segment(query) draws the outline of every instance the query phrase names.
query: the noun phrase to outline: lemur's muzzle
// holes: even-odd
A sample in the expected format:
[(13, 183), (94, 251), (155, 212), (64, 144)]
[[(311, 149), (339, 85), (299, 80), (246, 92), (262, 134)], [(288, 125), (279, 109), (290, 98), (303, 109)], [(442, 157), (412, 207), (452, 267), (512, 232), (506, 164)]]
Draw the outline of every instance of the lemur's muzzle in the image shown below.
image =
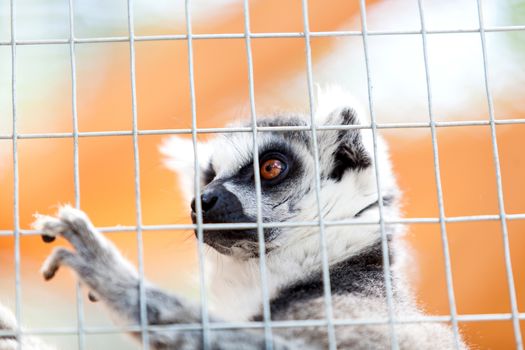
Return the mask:
[[(242, 205), (238, 198), (221, 184), (207, 185), (207, 187), (201, 196), (201, 203), (203, 223), (211, 224), (216, 223), (246, 223), (255, 222), (255, 220), (244, 214)], [(203, 231), (203, 241), (221, 253), (226, 254), (231, 254), (230, 248), (236, 244), (243, 241), (251, 241), (256, 242), (257, 238), (257, 234), (256, 230), (250, 229), (242, 229), (238, 230), (232, 229), (209, 230), (207, 229)], [(197, 222), (196, 204), (194, 199), (191, 204), (192, 212), (191, 216), (193, 223)], [(195, 231), (196, 236), (198, 231)]]
[[(242, 205), (238, 198), (221, 184), (209, 187), (202, 193), (201, 198), (202, 217), (204, 223), (226, 223), (249, 222), (253, 221), (244, 215)], [(196, 222), (196, 204), (194, 198), (191, 203), (192, 217)]]

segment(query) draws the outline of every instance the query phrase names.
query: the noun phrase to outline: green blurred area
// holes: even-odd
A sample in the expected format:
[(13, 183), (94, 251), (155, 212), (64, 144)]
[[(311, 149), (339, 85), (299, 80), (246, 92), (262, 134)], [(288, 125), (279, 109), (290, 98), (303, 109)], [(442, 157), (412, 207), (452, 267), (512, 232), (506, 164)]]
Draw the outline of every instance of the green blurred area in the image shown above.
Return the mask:
[[(525, 25), (525, 0), (509, 0), (505, 7), (505, 14), (512, 26), (518, 26)], [(507, 33), (510, 44), (515, 50), (515, 52), (521, 56), (525, 56), (525, 36), (523, 31), (511, 31)]]

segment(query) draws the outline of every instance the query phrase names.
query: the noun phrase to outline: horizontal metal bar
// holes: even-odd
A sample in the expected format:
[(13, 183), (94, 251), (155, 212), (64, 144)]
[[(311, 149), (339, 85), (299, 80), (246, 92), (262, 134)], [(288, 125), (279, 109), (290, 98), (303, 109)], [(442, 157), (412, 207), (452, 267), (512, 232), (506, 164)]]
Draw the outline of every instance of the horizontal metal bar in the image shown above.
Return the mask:
[[(145, 225), (139, 226), (144, 231), (160, 231), (183, 230), (193, 230), (198, 227), (194, 224), (161, 224), (159, 225)], [(444, 222), (451, 223), (489, 221), (496, 221), (502, 218), (498, 215), (478, 215), (474, 216), (468, 216), (448, 217), (444, 218)], [(221, 230), (228, 229), (233, 230), (252, 229), (257, 228), (257, 223), (225, 223), (221, 224), (203, 224), (202, 227), (207, 230)], [(319, 221), (304, 221), (302, 222), (276, 222), (262, 223), (262, 228), (307, 227), (319, 227)], [(393, 225), (398, 224), (426, 224), (439, 223), (440, 218), (401, 218), (394, 220), (384, 219), (385, 224)], [(378, 225), (380, 221), (375, 221), (356, 219), (349, 219), (345, 220), (336, 220), (332, 221), (328, 220), (324, 221), (325, 226), (344, 226), (367, 225)], [(133, 226), (123, 226), (97, 227), (102, 232), (135, 232), (139, 227), (131, 225)], [(525, 220), (525, 213), (521, 214), (506, 214), (505, 219), (510, 220)], [(25, 229), (21, 229), (20, 234), (26, 236), (39, 235), (40, 231)], [(0, 236), (9, 236), (13, 235), (13, 230), (0, 230)]]
[[(511, 320), (513, 314), (507, 313), (501, 313), (497, 314), (472, 314), (458, 315), (457, 318), (459, 322), (477, 322), (506, 321)], [(117, 333), (138, 332), (143, 329), (140, 325), (122, 326), (85, 327), (82, 333), (89, 334), (110, 334)], [(264, 322), (209, 322), (209, 328), (215, 330), (256, 329), (264, 328)], [(21, 335), (71, 335), (78, 334), (78, 329), (71, 327), (54, 327), (52, 328), (42, 328), (26, 329), (21, 331)], [(326, 320), (289, 320), (285, 321), (274, 321), (268, 322), (271, 328), (291, 328), (321, 326), (326, 326)], [(436, 316), (425, 316), (406, 318), (396, 318), (394, 322), (398, 324), (427, 323), (439, 323), (450, 322), (451, 318), (449, 315), (438, 315)], [(202, 324), (194, 323), (190, 324), (152, 325), (145, 327), (147, 331), (202, 331)], [(387, 318), (363, 319), (334, 319), (334, 325), (339, 326), (387, 325), (389, 321)], [(15, 336), (16, 332), (7, 330), (0, 330), (0, 336)], [(519, 313), (519, 320), (525, 320), (525, 313)]]
[[(52, 132), (48, 133), (17, 133), (17, 139), (37, 139), (60, 138), (72, 138), (76, 135), (72, 132)], [(377, 124), (376, 127), (380, 129), (421, 128), (431, 128), (430, 122), (408, 122), (406, 123), (385, 123)], [(128, 130), (121, 130), (119, 131), (106, 131), (78, 132), (78, 137), (99, 137), (122, 136), (132, 136), (134, 131)], [(253, 132), (252, 127), (223, 127), (221, 128), (201, 128), (197, 129), (197, 133), (203, 134), (212, 133), (226, 133)], [(476, 121), (459, 121), (437, 122), (434, 123), (436, 127), (452, 127), (475, 126), (481, 126), (490, 125), (490, 121), (486, 120), (478, 120)], [(164, 135), (191, 134), (193, 130), (186, 128), (181, 129), (138, 130), (138, 135)], [(297, 131), (311, 131), (311, 126), (278, 126), (276, 127), (257, 127), (257, 132), (274, 132)], [(315, 128), (320, 131), (333, 130), (371, 129), (371, 125), (320, 125)], [(510, 125), (525, 124), (525, 119), (501, 119), (494, 122), (498, 125)], [(13, 139), (13, 134), (0, 134), (0, 140), (9, 140)]]
[[(320, 31), (318, 32), (310, 32), (310, 36), (317, 37), (327, 37), (356, 36), (362, 36), (362, 31)], [(403, 35), (422, 35), (422, 30), (400, 30), (398, 31), (367, 31), (367, 36)], [(480, 32), (479, 28), (461, 28), (459, 29), (426, 30), (424, 34), (453, 34), (476, 33)], [(486, 32), (496, 32), (519, 31), (525, 30), (525, 25), (520, 25), (516, 26), (500, 26), (483, 29)]]
[[(130, 40), (129, 36), (113, 36), (114, 37), (70, 38), (43, 39), (23, 40), (15, 40), (14, 45), (39, 45), (68, 44), (72, 42), (76, 44), (129, 42)], [(244, 33), (225, 33), (203, 34), (192, 34), (192, 40), (232, 39), (246, 39), (246, 37), (257, 39), (276, 38), (304, 38), (304, 32), (268, 32), (266, 33), (250, 33), (247, 35)], [(168, 34), (164, 35), (133, 36), (135, 42), (157, 41), (188, 40), (187, 34)], [(312, 37), (335, 37), (362, 36), (362, 31), (319, 31), (308, 33)], [(421, 35), (421, 30), (377, 31), (368, 31), (366, 35), (373, 36), (404, 35)], [(465, 28), (461, 29), (426, 30), (425, 34), (454, 34), (477, 33), (481, 32), (479, 28)], [(488, 28), (484, 28), (484, 32), (500, 32), (521, 31), (525, 31), (525, 25), (517, 25), (515, 26), (497, 26)], [(0, 41), (0, 46), (9, 46), (13, 44), (11, 41)]]

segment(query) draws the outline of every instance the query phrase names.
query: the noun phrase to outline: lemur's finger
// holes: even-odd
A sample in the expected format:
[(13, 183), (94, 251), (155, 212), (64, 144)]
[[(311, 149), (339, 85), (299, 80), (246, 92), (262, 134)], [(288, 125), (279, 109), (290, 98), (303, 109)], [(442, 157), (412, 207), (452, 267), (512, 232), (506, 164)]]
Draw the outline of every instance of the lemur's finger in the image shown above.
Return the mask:
[(70, 229), (72, 238), (65, 236), (77, 249), (77, 250), (81, 255), (87, 251), (95, 251), (99, 246), (103, 245), (104, 237), (99, 233), (97, 231), (85, 213), (68, 205), (67, 205), (60, 208), (58, 216), (61, 221), (67, 224)]
[(92, 302), (98, 302), (99, 300), (97, 296), (91, 291), (89, 291), (88, 294), (88, 299)]
[(91, 223), (85, 214), (79, 210), (75, 209), (70, 206), (64, 206), (59, 210), (58, 217), (36, 214), (33, 226), (36, 230), (42, 231), (42, 238), (44, 242), (48, 243), (53, 241), (57, 235), (61, 235), (73, 245), (77, 250), (82, 252), (86, 251), (85, 247), (96, 246), (96, 233)]
[(46, 259), (41, 268), (41, 272), (45, 280), (49, 280), (53, 278), (61, 265), (65, 265), (70, 267), (74, 269), (80, 265), (80, 261), (78, 261), (78, 257), (72, 252), (64, 248), (59, 247), (54, 249), (50, 256)]
[(65, 205), (59, 208), (58, 216), (62, 221), (67, 223), (72, 226), (76, 230), (84, 230), (88, 229), (87, 226), (91, 224), (90, 220), (84, 212), (69, 205)]

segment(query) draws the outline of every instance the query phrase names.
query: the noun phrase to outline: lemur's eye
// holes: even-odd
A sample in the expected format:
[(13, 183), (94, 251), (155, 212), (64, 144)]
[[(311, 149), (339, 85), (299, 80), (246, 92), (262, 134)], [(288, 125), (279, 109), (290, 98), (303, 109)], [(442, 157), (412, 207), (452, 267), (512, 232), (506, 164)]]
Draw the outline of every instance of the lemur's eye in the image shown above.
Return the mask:
[(283, 162), (277, 159), (267, 159), (262, 165), (260, 171), (261, 177), (266, 180), (272, 180), (276, 178), (283, 173), (286, 169), (286, 164)]

